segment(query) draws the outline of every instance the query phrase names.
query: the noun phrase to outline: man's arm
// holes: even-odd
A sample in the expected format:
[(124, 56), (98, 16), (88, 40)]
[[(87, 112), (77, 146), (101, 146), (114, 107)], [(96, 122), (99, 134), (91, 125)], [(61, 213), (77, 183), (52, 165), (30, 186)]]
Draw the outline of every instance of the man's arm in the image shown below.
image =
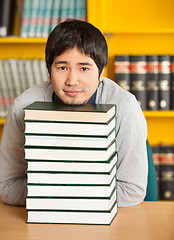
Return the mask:
[[(26, 183), (26, 163), (24, 159), (24, 152), (22, 148), (24, 141), (24, 137), (23, 133), (24, 129), (23, 116), (23, 111), (16, 108), (15, 103), (10, 111), (8, 115), (4, 126), (3, 133), (0, 145), (0, 196), (3, 201), (9, 204), (14, 205), (25, 205), (25, 200), (27, 192)], [(16, 116), (17, 113), (18, 119)]]
[(148, 168), (147, 155), (146, 145), (147, 133), (147, 128), (145, 119), (143, 114), (136, 100), (132, 97), (131, 99), (118, 109), (116, 138), (117, 144), (118, 156), (117, 186), (118, 206), (129, 206), (138, 204), (143, 201), (146, 193), (147, 179)]

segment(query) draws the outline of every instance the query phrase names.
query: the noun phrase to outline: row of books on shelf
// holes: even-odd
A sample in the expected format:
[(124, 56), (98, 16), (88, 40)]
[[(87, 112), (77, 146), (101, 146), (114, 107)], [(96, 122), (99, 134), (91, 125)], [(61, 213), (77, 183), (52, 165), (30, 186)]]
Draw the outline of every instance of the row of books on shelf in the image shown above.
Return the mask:
[(25, 90), (33, 86), (34, 85), (39, 84), (44, 81), (48, 80), (48, 73), (46, 67), (45, 61), (42, 59), (8, 59), (6, 60), (0, 60), (0, 117), (3, 118), (6, 116), (9, 109), (14, 100), (15, 97), (19, 95)]
[(82, 20), (86, 20), (86, 0), (26, 0), (20, 1), (14, 0), (1, 0), (0, 6), (1, 10), (0, 31), (0, 36), (4, 37), (8, 35), (12, 35), (13, 30), (15, 21), (14, 22), (15, 13), (17, 11), (20, 24), (20, 37), (48, 37), (49, 34), (58, 23), (64, 21), (68, 18), (73, 18)]
[(158, 199), (161, 200), (174, 200), (174, 145), (161, 145), (157, 146), (153, 146), (151, 147), (152, 151), (154, 164), (155, 168), (157, 184), (158, 194)]
[(49, 102), (35, 102), (25, 108), (25, 143), (24, 147), (25, 153), (25, 159), (28, 165), (27, 172), (27, 185), (28, 191), (26, 199), (26, 207), (28, 214), (27, 223), (60, 223), (83, 224), (110, 224), (117, 213), (116, 165), (117, 161), (116, 140), (115, 130), (116, 124), (116, 109), (115, 105), (106, 105), (102, 104), (92, 105), (88, 104), (80, 106), (70, 106)]
[(129, 91), (135, 95), (140, 105), (143, 110), (174, 110), (174, 56), (168, 55), (116, 55), (114, 65), (115, 78), (116, 82), (123, 88)]

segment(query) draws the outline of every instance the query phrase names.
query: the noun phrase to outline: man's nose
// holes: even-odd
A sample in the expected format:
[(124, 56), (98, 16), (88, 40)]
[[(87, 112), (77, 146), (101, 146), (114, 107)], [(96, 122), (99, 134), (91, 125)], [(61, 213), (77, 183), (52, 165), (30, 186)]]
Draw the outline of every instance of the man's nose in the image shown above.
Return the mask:
[(74, 86), (79, 84), (79, 81), (77, 72), (74, 70), (69, 70), (68, 74), (67, 75), (66, 84), (70, 86)]

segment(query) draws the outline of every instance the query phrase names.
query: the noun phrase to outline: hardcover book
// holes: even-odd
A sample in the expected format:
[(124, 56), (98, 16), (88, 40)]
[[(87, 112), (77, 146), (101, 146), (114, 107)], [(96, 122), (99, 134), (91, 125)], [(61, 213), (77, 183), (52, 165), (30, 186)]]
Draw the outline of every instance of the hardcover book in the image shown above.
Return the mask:
[(147, 77), (146, 82), (147, 100), (147, 108), (148, 110), (152, 110), (154, 111), (158, 110), (158, 101), (159, 103), (158, 96), (158, 56), (156, 55), (148, 55), (147, 58)]
[(146, 88), (146, 71), (147, 73), (146, 66), (146, 56), (144, 55), (131, 55), (130, 58), (130, 90), (135, 96), (138, 102), (142, 109), (142, 110), (146, 110), (147, 108)]
[(130, 91), (130, 68), (129, 55), (118, 55), (116, 56), (115, 57), (115, 61), (114, 65), (115, 69), (115, 79), (119, 86), (128, 91)]
[(170, 110), (170, 81), (171, 83), (170, 74), (170, 55), (159, 55), (159, 110)]

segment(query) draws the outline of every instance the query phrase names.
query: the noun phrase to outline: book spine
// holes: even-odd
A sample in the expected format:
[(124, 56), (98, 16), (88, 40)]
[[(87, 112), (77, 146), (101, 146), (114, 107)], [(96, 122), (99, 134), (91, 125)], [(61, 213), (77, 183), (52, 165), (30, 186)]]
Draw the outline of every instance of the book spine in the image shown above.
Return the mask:
[(131, 93), (135, 95), (136, 98), (142, 109), (142, 110), (146, 110), (147, 109), (146, 104), (147, 106), (146, 95), (146, 56), (144, 55), (131, 55), (130, 58), (130, 89)]
[(157, 198), (159, 199), (159, 193), (160, 183), (159, 179), (160, 167), (160, 147), (158, 146), (151, 146), (153, 158), (154, 168), (155, 166), (155, 171), (157, 186), (157, 196), (158, 196)]
[(44, 38), (48, 37), (48, 36), (50, 32), (50, 28), (52, 15), (53, 5), (53, 0), (48, 0), (50, 1), (46, 1), (46, 9), (44, 19), (44, 23), (42, 37), (46, 37)]
[(69, 4), (69, 0), (63, 0), (65, 1), (61, 1), (60, 8), (60, 22), (61, 22), (65, 21), (68, 17), (68, 12)]
[(48, 72), (46, 66), (45, 60), (43, 60), (41, 59), (39, 63), (40, 63), (40, 70), (41, 74), (42, 82), (47, 81), (48, 81)]
[(159, 195), (159, 199), (162, 200), (174, 200), (174, 186), (173, 188), (174, 180), (174, 146), (161, 146), (160, 149), (160, 182)]
[(31, 6), (32, 1), (30, 0), (24, 0), (23, 7), (22, 21), (21, 26), (21, 34), (20, 32), (21, 37), (28, 37), (30, 22)]
[(158, 75), (159, 79), (159, 109), (162, 110), (169, 110), (170, 108), (170, 55), (159, 55), (159, 65), (158, 69), (159, 73)]
[(8, 35), (12, 35), (13, 29), (14, 16), (15, 8), (16, 4), (14, 0), (1, 0), (0, 5), (0, 13), (1, 15), (0, 20), (1, 18), (0, 25), (0, 36), (2, 37), (6, 37)]
[(117, 55), (116, 57), (115, 55), (114, 69), (115, 75), (115, 79), (119, 86), (128, 91), (130, 91), (130, 68), (129, 55)]
[(8, 99), (7, 102), (9, 105), (13, 103), (15, 96), (15, 88), (12, 76), (12, 74), (9, 61), (7, 60), (5, 60), (3, 61), (4, 67), (5, 78), (4, 81), (6, 81), (7, 85), (8, 98), (6, 99)]
[(68, 18), (75, 18), (75, 0), (69, 0), (68, 14)]
[(52, 31), (54, 29), (57, 24), (59, 24), (60, 20), (60, 8), (61, 0), (56, 0), (58, 1), (53, 1), (53, 6), (52, 15), (51, 22), (50, 31)]
[(20, 95), (22, 91), (22, 87), (20, 79), (19, 72), (17, 66), (17, 59), (9, 59), (10, 67), (12, 75), (12, 79), (14, 84), (15, 93), (15, 97)]
[(147, 109), (150, 110), (158, 110), (158, 75), (158, 56), (156, 55), (148, 55), (147, 58), (147, 81), (146, 89), (147, 99)]
[(41, 73), (40, 64), (40, 60), (38, 59), (35, 59), (31, 60), (31, 62), (33, 71), (34, 79), (35, 84), (40, 84), (42, 81)]
[(173, 110), (174, 110), (174, 56), (171, 56), (171, 63), (170, 67), (171, 75), (171, 86), (170, 84), (171, 88), (170, 92), (171, 98), (170, 97), (171, 100), (171, 104), (170, 109)]
[(38, 18), (39, 4), (39, 0), (33, 0), (32, 2), (31, 11), (30, 20), (29, 33), (29, 37), (35, 37), (36, 35), (36, 31)]
[(32, 63), (30, 59), (26, 59), (22, 62), (24, 62), (24, 69), (27, 81), (27, 84), (28, 88), (29, 88), (35, 85), (34, 76), (32, 65)]
[(75, 18), (80, 20), (85, 21), (86, 19), (86, 0), (76, 0), (75, 13)]
[(36, 37), (40, 37), (38, 38), (42, 37), (42, 35), (44, 24), (44, 19), (46, 10), (45, 8), (46, 4), (46, 0), (40, 0), (39, 4), (38, 15), (37, 20), (36, 33)]
[(25, 70), (25, 66), (24, 61), (23, 59), (18, 59), (17, 63), (18, 73), (19, 71), (19, 76), (21, 84), (22, 91), (24, 91), (29, 87), (28, 85), (27, 78)]
[(3, 60), (0, 60), (0, 117), (5, 117), (7, 114), (10, 103), (8, 101), (8, 92), (7, 83), (5, 78), (4, 67)]

